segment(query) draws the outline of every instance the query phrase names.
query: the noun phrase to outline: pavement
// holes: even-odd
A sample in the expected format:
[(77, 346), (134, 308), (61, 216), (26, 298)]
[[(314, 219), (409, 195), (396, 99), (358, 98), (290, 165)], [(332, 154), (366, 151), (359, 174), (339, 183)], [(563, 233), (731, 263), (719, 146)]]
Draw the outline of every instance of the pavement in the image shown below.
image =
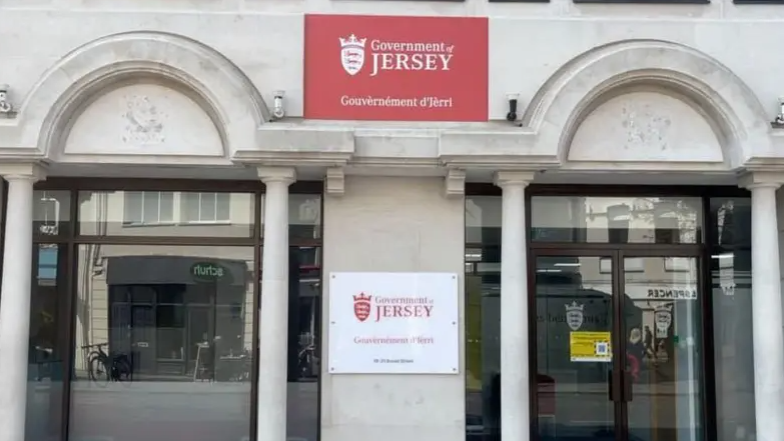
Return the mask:
[[(113, 383), (100, 387), (86, 381), (73, 382), (70, 430), (70, 441), (247, 441), (249, 436), (251, 404), (251, 383), (185, 382), (147, 382)], [(288, 437), (297, 441), (315, 441), (318, 430), (318, 384), (314, 382), (289, 383), (288, 408)], [(52, 409), (58, 409), (58, 395), (59, 383), (32, 382), (28, 399), (28, 439), (48, 440), (47, 429)]]

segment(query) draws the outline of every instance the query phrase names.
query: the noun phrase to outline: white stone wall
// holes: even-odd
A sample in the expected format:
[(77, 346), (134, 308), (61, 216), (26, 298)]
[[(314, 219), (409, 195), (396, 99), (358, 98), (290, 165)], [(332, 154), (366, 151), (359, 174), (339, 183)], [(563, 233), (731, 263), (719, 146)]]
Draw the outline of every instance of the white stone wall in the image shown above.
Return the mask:
[[(0, 7), (0, 82), (11, 84), (13, 100), (21, 103), (50, 66), (75, 48), (101, 37), (126, 31), (155, 30), (180, 34), (203, 42), (229, 58), (251, 79), (267, 103), (271, 103), (273, 91), (279, 89), (286, 91), (287, 114), (294, 117), (302, 115), (302, 73), (303, 12), (445, 15), (490, 15), (490, 77), (489, 110), (491, 119), (502, 119), (507, 112), (506, 93), (519, 92), (523, 109), (548, 77), (577, 55), (594, 47), (616, 41), (634, 39), (661, 39), (683, 44), (716, 58), (744, 81), (773, 116), (776, 110), (776, 99), (782, 93), (778, 77), (769, 73), (784, 70), (784, 59), (768, 55), (776, 52), (783, 15), (779, 7), (767, 5), (736, 6), (729, 0), (715, 0), (709, 5), (576, 5), (569, 0), (554, 0), (547, 4), (491, 4), (484, 0), (468, 0), (459, 3), (437, 2), (297, 0), (173, 0), (163, 2), (121, 0), (4, 0)], [(201, 139), (210, 149), (215, 145), (207, 139)]]
[[(446, 198), (443, 194), (443, 182), (439, 179), (423, 178), (419, 179), (351, 177), (346, 179), (346, 194), (341, 197), (327, 196), (324, 203), (325, 235), (325, 275), (338, 271), (412, 272), (456, 272), (463, 275), (464, 201), (462, 197)], [(438, 439), (457, 440), (464, 438), (465, 401), (464, 394), (465, 375), (328, 375), (328, 353), (325, 349), (322, 367), (322, 441), (391, 441), (395, 440), (420, 441)], [(328, 341), (328, 313), (324, 307), (324, 341)], [(329, 279), (325, 278), (324, 300), (329, 301)], [(460, 320), (461, 334), (463, 327), (463, 313), (461, 305)], [(460, 282), (460, 297), (462, 306), (463, 286)]]

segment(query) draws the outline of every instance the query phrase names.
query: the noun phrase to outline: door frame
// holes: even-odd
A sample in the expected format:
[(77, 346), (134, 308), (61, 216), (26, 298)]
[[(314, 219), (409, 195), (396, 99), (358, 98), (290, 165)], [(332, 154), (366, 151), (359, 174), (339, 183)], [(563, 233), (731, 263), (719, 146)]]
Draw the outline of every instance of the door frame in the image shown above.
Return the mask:
[[(700, 359), (701, 374), (707, 370), (708, 357), (712, 357), (712, 340), (707, 336), (713, 329), (706, 329), (706, 324), (713, 322), (706, 318), (710, 313), (710, 304), (707, 298), (711, 294), (705, 292), (706, 284), (704, 274), (706, 253), (702, 244), (654, 244), (566, 243), (535, 243), (529, 243), (527, 265), (528, 278), (529, 370), (529, 397), (531, 413), (531, 440), (538, 440), (538, 360), (536, 306), (536, 269), (538, 257), (589, 257), (610, 258), (612, 262), (611, 275), (613, 318), (611, 330), (613, 336), (612, 345), (613, 361), (611, 365), (612, 378), (608, 387), (609, 399), (613, 401), (614, 415), (614, 427), (618, 435), (617, 441), (629, 441), (628, 411), (629, 391), (632, 387), (628, 379), (624, 354), (626, 353), (626, 340), (623, 325), (626, 300), (622, 294), (625, 293), (624, 258), (675, 257), (695, 258), (697, 265), (697, 290), (699, 298), (702, 355)], [(711, 423), (707, 401), (709, 397), (706, 375), (699, 376), (703, 379), (700, 390), (700, 414), (703, 432), (707, 437), (709, 433), (707, 426)]]

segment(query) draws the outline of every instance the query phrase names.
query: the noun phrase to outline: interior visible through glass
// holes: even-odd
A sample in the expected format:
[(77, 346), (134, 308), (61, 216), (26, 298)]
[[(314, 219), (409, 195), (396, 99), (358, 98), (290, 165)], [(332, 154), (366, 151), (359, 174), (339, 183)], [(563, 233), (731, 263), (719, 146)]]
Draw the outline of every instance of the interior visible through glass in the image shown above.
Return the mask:
[(625, 399), (628, 407), (628, 427), (630, 439), (644, 441), (703, 441), (705, 436), (703, 422), (703, 360), (701, 298), (705, 294), (699, 290), (697, 257), (627, 257), (624, 261), (624, 282), (627, 302), (631, 303), (623, 324), (626, 352), (628, 388)]
[[(262, 211), (264, 196), (251, 193), (226, 193), (139, 191), (84, 192), (37, 190), (34, 197), (34, 230), (30, 349), (26, 441), (63, 439), (64, 402), (70, 403), (69, 440), (151, 441), (181, 439), (200, 441), (248, 441), (252, 434), (253, 331), (259, 312), (254, 306), (257, 283), (254, 273), (263, 269), (254, 250), (254, 217), (254, 198), (260, 197)], [(289, 204), (290, 239), (289, 333), (280, 337), (288, 340), (289, 358), (287, 426), (289, 440), (317, 441), (319, 433), (319, 402), (321, 303), (321, 197), (317, 194), (291, 194)], [(70, 397), (64, 396), (68, 368), (72, 370)], [(72, 197), (78, 195), (78, 217), (70, 211)], [(72, 364), (67, 367), (63, 362), (72, 351)], [(200, 245), (202, 236), (217, 245)], [(101, 243), (89, 243), (93, 236), (102, 236)], [(75, 328), (72, 340), (68, 338), (71, 322)], [(72, 220), (78, 220), (76, 242)], [(219, 245), (221, 237), (234, 246)], [(170, 244), (174, 236), (183, 244)]]
[(465, 301), (466, 423), (466, 441), (496, 441), (500, 439), (500, 325), (500, 242), (501, 202), (499, 197), (474, 196), (466, 198)]
[(611, 375), (613, 371), (613, 303), (612, 260), (596, 256), (550, 256), (537, 258), (535, 264), (537, 364), (536, 377), (537, 417), (539, 439), (543, 441), (570, 440), (589, 440), (616, 441), (615, 405), (611, 395)]

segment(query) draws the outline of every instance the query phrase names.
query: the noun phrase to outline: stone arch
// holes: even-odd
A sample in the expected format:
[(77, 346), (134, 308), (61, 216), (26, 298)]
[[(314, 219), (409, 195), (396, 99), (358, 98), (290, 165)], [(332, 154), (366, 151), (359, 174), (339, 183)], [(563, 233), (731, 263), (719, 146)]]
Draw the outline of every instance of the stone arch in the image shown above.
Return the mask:
[(72, 121), (86, 105), (114, 86), (138, 78), (151, 78), (185, 92), (206, 111), (220, 134), (225, 156), (237, 149), (254, 149), (256, 129), (269, 120), (268, 109), (257, 89), (239, 68), (219, 52), (193, 39), (169, 33), (144, 31), (115, 34), (98, 39), (81, 46), (70, 52), (49, 69), (35, 86), (21, 106), (19, 115), (21, 146), (37, 147), (39, 154), (51, 157), (61, 154), (65, 136)]
[(552, 75), (535, 96), (523, 116), (523, 125), (532, 128), (537, 134), (537, 144), (542, 150), (556, 153), (560, 161), (565, 161), (574, 135), (582, 121), (597, 103), (622, 90), (642, 85), (669, 91), (672, 96), (680, 96), (696, 106), (716, 131), (727, 165), (733, 168), (741, 166), (744, 160), (752, 155), (752, 149), (767, 150), (769, 142), (769, 128), (763, 107), (745, 83), (726, 67), (708, 55), (680, 44), (656, 40), (628, 40), (597, 47), (576, 57)]

